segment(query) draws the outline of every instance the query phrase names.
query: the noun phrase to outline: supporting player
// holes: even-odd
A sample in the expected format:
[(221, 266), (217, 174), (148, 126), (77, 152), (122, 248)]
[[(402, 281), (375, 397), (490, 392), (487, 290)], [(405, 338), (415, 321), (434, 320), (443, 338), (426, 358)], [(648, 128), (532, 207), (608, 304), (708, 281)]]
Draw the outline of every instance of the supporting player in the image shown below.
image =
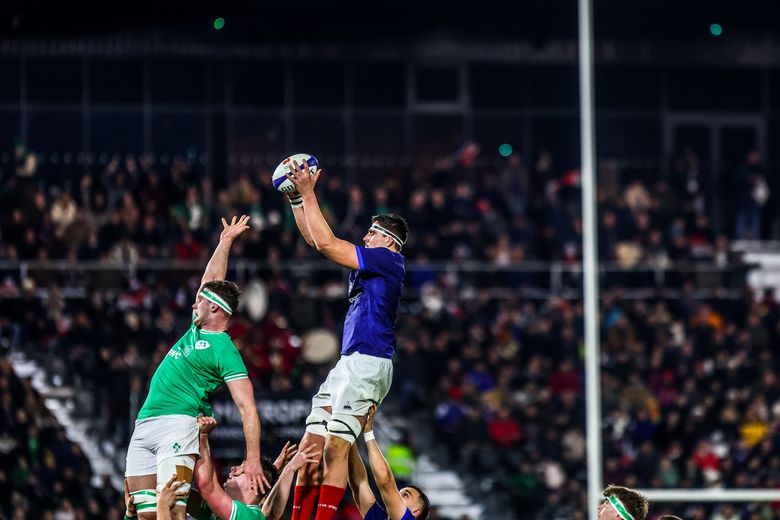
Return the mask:
[(267, 495), (259, 496), (250, 490), (249, 484), (243, 464), (231, 470), (230, 475), (223, 488), (219, 485), (211, 457), (208, 436), (217, 424), (213, 417), (202, 417), (197, 420), (200, 428), (199, 443), (201, 457), (195, 466), (195, 476), (199, 494), (203, 501), (196, 517), (199, 520), (208, 520), (213, 517), (225, 520), (249, 520), (253, 519), (264, 520), (279, 520), (282, 516), (288, 501), (290, 488), (295, 474), (303, 465), (319, 460), (321, 454), (315, 451), (315, 445), (305, 446), (284, 465), (277, 477), (276, 470), (268, 458), (263, 458), (264, 470), (269, 481), (275, 480), (275, 484)]
[(314, 443), (323, 448), (324, 473), (316, 464), (308, 465), (299, 473), (293, 499), (293, 520), (309, 520), (312, 509), (317, 505), (316, 520), (331, 520), (346, 490), (350, 447), (361, 433), (370, 406), (380, 404), (389, 390), (392, 380), (392, 358), (396, 345), (394, 326), (405, 274), (404, 259), (400, 252), (408, 236), (408, 226), (402, 217), (392, 214), (374, 216), (361, 246), (336, 238), (322, 214), (314, 190), (322, 169), (311, 177), (306, 163), (302, 168), (293, 160), (288, 176), (298, 191), (288, 194), (297, 225), (306, 242), (335, 263), (350, 269), (348, 297), (351, 303), (344, 322), (341, 358), (313, 397), (311, 414), (307, 419), (306, 433), (300, 445)]
[(381, 495), (385, 508), (378, 503), (369, 483), (365, 466), (361, 458), (356, 445), (351, 446), (349, 465), (349, 483), (355, 503), (362, 517), (366, 520), (428, 520), (430, 502), (426, 496), (418, 487), (410, 486), (398, 489), (394, 476), (373, 434), (374, 415), (377, 408), (372, 407), (370, 411), (363, 430), (371, 468), (376, 483)]
[(172, 517), (181, 520), (185, 517), (186, 499), (193, 477), (193, 469), (199, 452), (197, 415), (213, 415), (208, 398), (222, 383), (226, 384), (242, 417), (247, 453), (246, 474), (254, 491), (264, 491), (270, 487), (262, 473), (260, 462), (260, 422), (255, 403), (253, 387), (241, 356), (225, 330), (232, 314), (238, 305), (240, 291), (234, 283), (225, 280), (230, 247), (235, 238), (248, 228), (249, 217), (244, 215), (238, 220), (235, 216), (229, 224), (222, 218), (223, 228), (219, 242), (205, 270), (193, 308), (192, 325), (168, 352), (152, 377), (148, 396), (138, 415), (127, 453), (125, 476), (138, 513), (142, 520), (155, 518), (156, 493), (173, 474), (186, 483), (179, 489), (185, 496), (176, 502)]
[(603, 492), (603, 496), (607, 499), (599, 506), (597, 520), (645, 520), (648, 513), (649, 503), (646, 497), (637, 491), (629, 488), (613, 485), (608, 485)]

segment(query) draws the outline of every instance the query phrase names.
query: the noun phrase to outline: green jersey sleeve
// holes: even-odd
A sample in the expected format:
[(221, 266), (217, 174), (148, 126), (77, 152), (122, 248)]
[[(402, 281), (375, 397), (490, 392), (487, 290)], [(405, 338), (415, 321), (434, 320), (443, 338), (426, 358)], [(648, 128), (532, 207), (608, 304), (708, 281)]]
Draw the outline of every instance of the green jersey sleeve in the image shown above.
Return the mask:
[(238, 501), (234, 500), (231, 515), (229, 520), (264, 520), (266, 519), (260, 507), (255, 505), (248, 506)]
[(219, 353), (219, 357), (217, 361), (217, 368), (220, 376), (226, 383), (238, 379), (248, 378), (248, 372), (239, 352), (233, 343), (229, 340), (222, 345)]

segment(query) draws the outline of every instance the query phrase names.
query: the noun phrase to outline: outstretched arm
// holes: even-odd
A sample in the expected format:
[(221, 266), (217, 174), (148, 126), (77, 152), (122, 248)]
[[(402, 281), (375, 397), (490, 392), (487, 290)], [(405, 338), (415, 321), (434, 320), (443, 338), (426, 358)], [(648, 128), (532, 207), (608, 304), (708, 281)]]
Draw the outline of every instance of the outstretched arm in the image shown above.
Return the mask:
[(285, 193), (290, 202), (292, 211), (296, 225), (299, 231), (308, 245), (314, 248), (314, 243), (311, 237), (311, 233), (309, 231), (305, 216), (305, 209), (303, 205), (303, 197), (296, 191), (295, 191)]
[[(392, 471), (383, 454), (376, 440), (371, 436), (366, 441), (366, 445), (369, 456), (370, 465), (376, 483), (381, 495), (389, 516), (389, 520), (401, 520), (407, 510), (407, 506), (399, 491)], [(374, 406), (369, 413), (364, 430), (365, 433), (373, 432), (373, 427), (375, 408)]]
[(298, 452), (282, 470), (276, 483), (267, 496), (262, 508), (263, 515), (269, 520), (279, 520), (283, 516), (289, 497), (290, 488), (295, 474), (305, 464), (318, 461), (320, 456), (320, 452), (313, 452), (316, 444), (311, 444)]
[(368, 511), (376, 502), (376, 499), (372, 490), (371, 490), (366, 469), (357, 447), (357, 442), (351, 446), (349, 457), (349, 464), (348, 481), (356, 506), (364, 519)]
[(212, 417), (198, 417), (198, 423), (200, 431), (199, 438), (200, 457), (196, 463), (195, 470), (195, 479), (201, 496), (206, 502), (213, 513), (220, 518), (230, 518), (233, 508), (233, 501), (219, 484), (210, 453), (210, 448), (208, 440), (208, 435), (216, 425), (216, 420)]
[(249, 218), (246, 214), (239, 218), (233, 217), (230, 224), (223, 218), (222, 220), (223, 230), (220, 236), (220, 240), (204, 272), (201, 282), (201, 286), (206, 283), (212, 281), (225, 279), (230, 248), (236, 237), (249, 228)]
[(259, 494), (268, 490), (270, 486), (265, 477), (261, 467), (260, 458), (260, 443), (261, 427), (254, 396), (253, 386), (250, 379), (243, 378), (227, 382), (228, 389), (241, 415), (246, 445), (246, 458), (245, 473), (249, 480), (250, 488)]
[(316, 249), (334, 262), (351, 269), (359, 269), (359, 262), (355, 244), (336, 238), (322, 213), (314, 191), (314, 187), (322, 170), (318, 170), (314, 177), (310, 176), (308, 165), (304, 163), (303, 169), (293, 160), (288, 177), (302, 196), (305, 209), (304, 214), (307, 226)]

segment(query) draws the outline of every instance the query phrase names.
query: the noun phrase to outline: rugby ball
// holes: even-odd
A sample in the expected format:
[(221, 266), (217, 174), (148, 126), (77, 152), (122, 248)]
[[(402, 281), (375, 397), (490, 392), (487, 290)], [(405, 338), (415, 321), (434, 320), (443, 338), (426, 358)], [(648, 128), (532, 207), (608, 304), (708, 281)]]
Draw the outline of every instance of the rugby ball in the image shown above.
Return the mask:
[(302, 169), (305, 162), (308, 166), (311, 176), (314, 176), (319, 167), (318, 160), (313, 155), (304, 153), (298, 153), (284, 159), (276, 168), (272, 177), (272, 182), (275, 189), (281, 192), (288, 192), (296, 190), (294, 184), (286, 177), (294, 160)]

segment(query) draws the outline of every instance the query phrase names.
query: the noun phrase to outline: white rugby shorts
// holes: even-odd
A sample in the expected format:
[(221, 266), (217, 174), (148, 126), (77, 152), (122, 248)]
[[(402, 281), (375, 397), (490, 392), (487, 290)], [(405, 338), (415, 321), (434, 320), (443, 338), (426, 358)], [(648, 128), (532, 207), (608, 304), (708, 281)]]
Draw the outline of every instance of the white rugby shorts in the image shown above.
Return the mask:
[(363, 354), (356, 352), (349, 355), (343, 356), (329, 373), (312, 400), (312, 408), (331, 406), (333, 414), (344, 414), (358, 416), (364, 416), (373, 404), (379, 405), (384, 400), (392, 384), (393, 370), (392, 360)]
[(135, 422), (135, 429), (131, 438), (127, 452), (125, 477), (129, 477), (149, 475), (156, 475), (158, 463), (163, 460), (170, 457), (188, 455), (199, 456), (199, 430), (196, 417), (184, 415), (167, 415), (140, 420)]

